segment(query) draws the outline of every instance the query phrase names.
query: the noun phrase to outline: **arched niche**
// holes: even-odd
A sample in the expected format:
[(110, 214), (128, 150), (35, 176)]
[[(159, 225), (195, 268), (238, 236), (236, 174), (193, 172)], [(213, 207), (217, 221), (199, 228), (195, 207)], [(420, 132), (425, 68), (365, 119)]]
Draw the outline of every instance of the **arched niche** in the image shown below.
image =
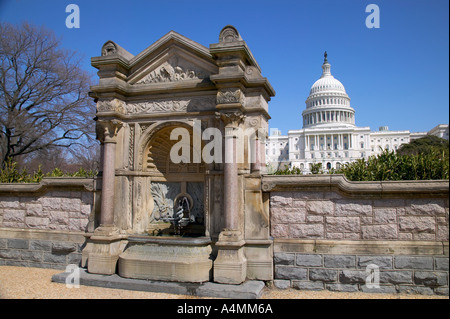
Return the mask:
[[(144, 175), (149, 176), (151, 197), (148, 214), (149, 225), (148, 230), (149, 234), (154, 236), (179, 235), (190, 237), (205, 236), (205, 223), (207, 212), (207, 206), (205, 192), (205, 177), (206, 165), (201, 158), (201, 151), (203, 147), (202, 139), (194, 141), (193, 127), (187, 123), (177, 122), (168, 122), (149, 128), (144, 135), (141, 167)], [(180, 234), (166, 219), (172, 217), (179, 200), (184, 197), (189, 201), (189, 224), (182, 229)], [(177, 159), (182, 158), (182, 162), (176, 163)], [(170, 152), (174, 149), (180, 152)]]

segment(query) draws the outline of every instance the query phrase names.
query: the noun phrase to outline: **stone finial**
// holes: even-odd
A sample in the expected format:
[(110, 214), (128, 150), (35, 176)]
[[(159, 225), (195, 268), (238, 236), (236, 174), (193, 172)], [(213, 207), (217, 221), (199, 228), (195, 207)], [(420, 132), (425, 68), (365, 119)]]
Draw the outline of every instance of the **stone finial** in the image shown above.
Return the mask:
[(117, 53), (117, 46), (112, 41), (108, 41), (103, 45), (102, 50), (102, 56), (106, 56), (113, 55)]
[(219, 42), (222, 43), (227, 43), (232, 42), (241, 41), (242, 39), (239, 33), (235, 27), (230, 25), (226, 25), (221, 31), (219, 37)]

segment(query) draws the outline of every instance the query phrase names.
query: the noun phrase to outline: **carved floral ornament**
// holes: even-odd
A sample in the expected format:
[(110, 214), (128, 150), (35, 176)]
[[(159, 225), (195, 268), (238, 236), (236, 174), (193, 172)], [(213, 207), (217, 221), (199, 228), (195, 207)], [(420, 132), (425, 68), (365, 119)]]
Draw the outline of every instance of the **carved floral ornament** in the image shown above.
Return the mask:
[(217, 104), (239, 103), (243, 104), (244, 97), (240, 89), (239, 89), (227, 88), (229, 89), (224, 89), (220, 90), (217, 94)]
[(97, 136), (98, 139), (104, 142), (114, 142), (115, 138), (116, 137), (118, 132), (123, 125), (123, 122), (122, 122), (118, 120), (111, 120), (107, 121), (99, 120), (98, 119), (96, 128)]
[(195, 80), (208, 78), (209, 75), (207, 73), (191, 63), (187, 62), (183, 59), (176, 56), (172, 56), (169, 60), (165, 62), (136, 83), (137, 84), (148, 84), (152, 83), (173, 82), (188, 80)]
[(245, 117), (245, 115), (240, 111), (236, 111), (232, 112), (216, 112), (216, 117), (221, 119), (224, 122), (225, 126), (232, 127), (237, 127), (244, 121)]
[(141, 102), (124, 102), (116, 99), (110, 100), (101, 100), (97, 102), (97, 110), (99, 113), (106, 112), (113, 112), (121, 114), (140, 114), (163, 113), (198, 111), (211, 110), (215, 108), (215, 96), (204, 96), (202, 97), (197, 97), (173, 99), (163, 99)]

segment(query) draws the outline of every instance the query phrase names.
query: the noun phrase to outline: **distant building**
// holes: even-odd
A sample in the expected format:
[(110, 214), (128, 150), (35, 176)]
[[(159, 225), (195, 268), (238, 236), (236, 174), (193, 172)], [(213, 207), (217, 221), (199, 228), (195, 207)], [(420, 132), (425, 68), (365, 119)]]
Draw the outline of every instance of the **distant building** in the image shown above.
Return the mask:
[(271, 169), (278, 169), (286, 167), (299, 167), (305, 175), (310, 172), (311, 164), (322, 163), (323, 170), (338, 169), (343, 164), (381, 153), (383, 149), (397, 150), (401, 145), (429, 134), (448, 139), (448, 124), (440, 124), (428, 132), (411, 133), (410, 131), (390, 131), (387, 126), (380, 127), (378, 131), (371, 132), (370, 127), (359, 127), (355, 125), (355, 110), (351, 107), (349, 98), (342, 83), (331, 75), (331, 66), (328, 62), (326, 52), (322, 68), (323, 72), (321, 77), (312, 85), (309, 96), (306, 101), (306, 109), (302, 112), (303, 122), (303, 128), (299, 130), (289, 130), (287, 135), (282, 135), (280, 130), (272, 129), (266, 143), (266, 159)]

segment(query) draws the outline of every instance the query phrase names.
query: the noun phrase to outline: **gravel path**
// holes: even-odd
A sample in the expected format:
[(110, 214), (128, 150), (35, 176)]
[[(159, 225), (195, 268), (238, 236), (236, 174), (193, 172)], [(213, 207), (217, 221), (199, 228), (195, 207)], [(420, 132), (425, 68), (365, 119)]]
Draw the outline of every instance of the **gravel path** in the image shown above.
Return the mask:
[[(0, 266), (0, 298), (5, 299), (202, 299), (192, 296), (145, 292), (83, 286), (76, 288), (69, 289), (63, 284), (55, 283), (51, 282), (52, 275), (62, 272), (61, 270), (5, 266)], [(262, 297), (264, 299), (448, 299), (447, 296), (398, 295), (383, 294), (347, 293), (324, 291), (301, 291), (292, 289), (282, 290), (274, 288), (265, 288)]]

